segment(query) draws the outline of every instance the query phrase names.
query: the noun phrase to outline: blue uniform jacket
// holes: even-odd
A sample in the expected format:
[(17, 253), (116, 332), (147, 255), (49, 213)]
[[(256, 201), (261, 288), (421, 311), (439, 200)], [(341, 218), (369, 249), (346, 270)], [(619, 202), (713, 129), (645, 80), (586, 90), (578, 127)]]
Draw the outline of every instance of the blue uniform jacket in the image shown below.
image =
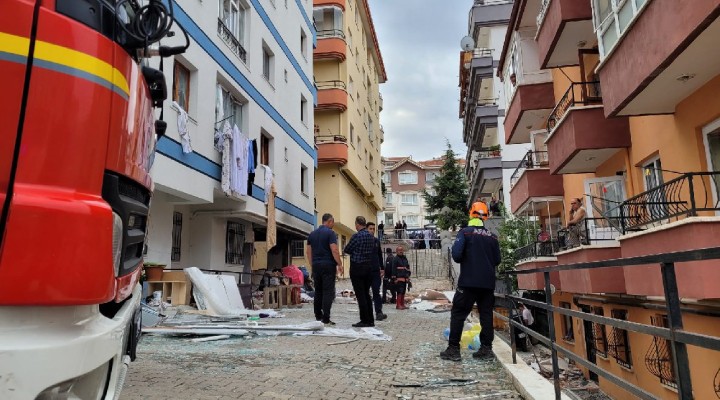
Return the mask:
[(469, 226), (460, 230), (452, 247), (452, 257), (456, 262), (460, 263), (460, 275), (458, 281), (458, 287), (495, 289), (496, 268), (501, 262), (499, 242), (496, 236), (483, 227)]

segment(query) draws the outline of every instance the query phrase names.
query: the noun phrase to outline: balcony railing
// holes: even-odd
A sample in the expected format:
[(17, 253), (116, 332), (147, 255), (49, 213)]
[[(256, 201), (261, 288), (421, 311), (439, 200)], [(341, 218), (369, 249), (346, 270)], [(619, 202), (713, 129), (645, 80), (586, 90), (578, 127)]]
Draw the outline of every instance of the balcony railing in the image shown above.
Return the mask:
[[(610, 219), (604, 218), (585, 218), (578, 224), (569, 227), (558, 232), (558, 240), (560, 249), (571, 249), (583, 245), (600, 244), (597, 242), (610, 242), (615, 241), (618, 236), (620, 236), (620, 232), (616, 227), (620, 219), (611, 217)], [(612, 224), (610, 220), (615, 220)]]
[(695, 172), (682, 174), (678, 177), (647, 191), (619, 203), (595, 197), (592, 198), (593, 207), (597, 210), (618, 230), (623, 233), (642, 230), (652, 226), (665, 224), (692, 216), (696, 216), (701, 212), (715, 212), (720, 211), (720, 202), (717, 190), (720, 179), (720, 172)]
[(511, 188), (515, 185), (522, 175), (527, 169), (531, 169), (543, 167), (547, 167), (549, 164), (548, 155), (547, 151), (529, 151), (520, 162), (518, 166), (511, 176), (510, 182)]
[(536, 241), (525, 246), (519, 248), (514, 251), (515, 259), (519, 261), (541, 257), (550, 257), (560, 250), (559, 244), (557, 240), (550, 240), (546, 241)]
[(572, 83), (561, 99), (555, 107), (548, 118), (548, 130), (551, 131), (555, 128), (571, 108), (578, 106), (584, 106), (601, 104), (602, 100), (601, 91), (599, 82), (580, 82), (578, 83)]
[(228, 45), (233, 53), (237, 56), (244, 62), (246, 62), (247, 55), (246, 51), (231, 29), (226, 26), (224, 22), (220, 19), (218, 19), (218, 23), (217, 30), (218, 34), (223, 41)]
[(346, 90), (346, 86), (345, 82), (338, 80), (331, 80), (329, 81), (322, 81), (316, 82), (315, 86), (318, 90), (329, 89), (341, 89)]
[(536, 18), (536, 23), (538, 31), (539, 31), (542, 25), (551, 0), (541, 0), (540, 10)]
[(340, 142), (347, 143), (347, 139), (345, 136), (341, 135), (317, 135), (319, 136), (315, 136), (315, 143), (318, 144), (325, 143)]
[(487, 48), (475, 48), (473, 51), (473, 58), (486, 57), (492, 57), (493, 53), (493, 49)]
[(343, 31), (344, 30), (336, 29), (329, 29), (325, 30), (321, 30), (317, 31), (317, 37), (318, 39), (329, 38), (340, 38), (345, 39), (345, 35)]

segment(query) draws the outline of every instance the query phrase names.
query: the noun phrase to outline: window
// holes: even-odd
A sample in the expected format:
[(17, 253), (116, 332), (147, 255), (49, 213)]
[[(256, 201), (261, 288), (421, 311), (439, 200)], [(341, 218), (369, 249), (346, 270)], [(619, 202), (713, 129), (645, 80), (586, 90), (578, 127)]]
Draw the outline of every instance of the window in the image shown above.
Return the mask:
[(369, 114), (368, 115), (367, 121), (368, 127), (368, 131), (369, 139), (371, 143), (374, 142), (375, 138), (375, 135), (373, 127), (373, 121)]
[(358, 157), (360, 157), (361, 141), (361, 139), (358, 135), (356, 139), (357, 144), (356, 147), (358, 151)]
[(350, 144), (354, 146), (354, 127), (351, 123), (350, 125), (349, 134), (349, 140)]
[(301, 189), (302, 193), (307, 194), (308, 192), (308, 169), (305, 165), (301, 164), (301, 181), (300, 179), (301, 185)]
[(302, 29), (301, 28), (300, 37), (300, 43), (301, 53), (303, 57), (307, 60), (307, 36), (304, 30)]
[(352, 33), (349, 31), (348, 30), (347, 41), (348, 47), (351, 48), (353, 47), (352, 38)]
[(190, 70), (175, 59), (174, 65), (173, 88), (173, 101), (177, 102), (180, 107), (187, 112), (189, 108), (190, 80)]
[(354, 81), (351, 76), (349, 79), (348, 86), (348, 93), (352, 96), (354, 92)]
[(438, 176), (437, 173), (433, 172), (427, 172), (426, 175), (426, 184), (432, 184), (434, 183), (437, 176)]
[(646, 192), (647, 210), (653, 220), (657, 220), (669, 217), (668, 203), (664, 190), (660, 188), (664, 183), (662, 172), (663, 167), (660, 158), (657, 158), (644, 165), (642, 169)]
[[(677, 387), (676, 376), (672, 359), (671, 345), (670, 340), (654, 336), (652, 343), (645, 357), (645, 362), (649, 372), (659, 378), (662, 384), (673, 387)], [(668, 320), (666, 315), (657, 315), (651, 318), (651, 324), (658, 327), (669, 328)]]
[(417, 215), (406, 215), (405, 217), (405, 221), (409, 228), (410, 227), (419, 227), (420, 225), (419, 220), (419, 216)]
[(308, 113), (307, 112), (307, 102), (306, 98), (302, 95), (301, 94), (300, 107), (300, 116), (301, 122), (307, 126)]
[(288, 80), (288, 72), (286, 68), (284, 71), (284, 80), (287, 84)]
[(218, 34), (221, 38), (242, 61), (246, 62), (246, 51), (244, 47), (244, 37), (246, 13), (245, 7), (237, 0), (219, 0), (219, 9)]
[[(626, 368), (632, 368), (632, 363), (627, 331), (623, 329), (613, 327), (611, 333), (608, 344), (608, 352), (616, 361), (620, 365)], [(627, 320), (627, 310), (611, 310), (611, 316), (612, 318), (625, 321)]]
[(271, 148), (270, 150), (271, 143), (271, 139), (266, 135), (262, 132), (260, 140), (260, 164), (270, 166), (270, 160)]
[(418, 205), (418, 195), (414, 193), (412, 194), (402, 194), (401, 197), (401, 204), (406, 205)]
[(593, 0), (593, 20), (595, 29), (598, 39), (598, 46), (602, 57), (605, 57), (614, 47), (618, 43), (620, 38), (625, 34), (630, 24), (643, 9), (648, 2), (647, 0)]
[[(608, 353), (608, 346), (605, 328), (605, 324), (593, 323), (593, 336), (594, 344), (593, 349), (597, 355), (603, 357), (607, 357)], [(593, 312), (595, 315), (604, 316), (604, 311), (602, 307), (593, 307)]]
[(385, 197), (385, 203), (388, 205), (392, 205), (393, 203), (393, 193), (391, 192), (386, 192)]
[(428, 195), (432, 196), (436, 196), (436, 190), (431, 188), (427, 190)]
[[(573, 317), (566, 315), (562, 315), (561, 323), (563, 339), (570, 342), (574, 342), (574, 336)], [(561, 308), (571, 309), (570, 303), (562, 302), (559, 304)]]
[(236, 222), (231, 221), (227, 221), (226, 230), (226, 252), (225, 261), (227, 264), (240, 265), (243, 263), (243, 259), (242, 248), (244, 244), (244, 226)]
[(391, 173), (387, 172), (384, 172), (382, 175), (382, 181), (387, 185), (391, 184)]
[(274, 55), (263, 41), (263, 67), (262, 74), (265, 79), (272, 84), (273, 79), (274, 65)]
[[(222, 110), (219, 109), (220, 102), (216, 103), (216, 121), (228, 121), (231, 127), (235, 125), (242, 129), (243, 117), (243, 103), (234, 96), (224, 87), (218, 84), (217, 89), (221, 98), (222, 106)], [(222, 128), (221, 124), (218, 128)]]
[(291, 257), (296, 258), (300, 258), (305, 257), (305, 241), (301, 240), (292, 240), (291, 243)]
[(364, 151), (364, 157), (365, 165), (366, 169), (369, 169), (369, 164), (368, 151), (366, 148)]
[(389, 213), (386, 213), (385, 216), (385, 226), (390, 228), (391, 230), (393, 226), (394, 228), (394, 218), (393, 214)]
[(181, 257), (181, 244), (182, 222), (182, 213), (178, 212), (174, 212), (173, 215), (172, 241), (171, 261), (175, 262), (180, 261)]
[(317, 31), (317, 38), (332, 37), (344, 37), (343, 28), (343, 10), (337, 6), (328, 6), (324, 7), (318, 7), (313, 9), (313, 18)]
[(405, 171), (399, 173), (399, 184), (401, 185), (416, 184), (418, 183), (418, 179), (417, 172), (413, 171)]

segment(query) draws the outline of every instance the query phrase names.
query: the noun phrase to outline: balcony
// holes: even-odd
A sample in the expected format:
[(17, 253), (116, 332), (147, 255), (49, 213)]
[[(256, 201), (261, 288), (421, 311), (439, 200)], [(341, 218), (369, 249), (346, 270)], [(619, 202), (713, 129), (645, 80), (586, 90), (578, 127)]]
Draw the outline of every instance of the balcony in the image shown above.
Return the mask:
[(482, 148), (486, 138), (490, 139), (492, 138), (488, 131), (489, 128), (496, 128), (498, 125), (498, 106), (494, 103), (494, 99), (480, 100), (480, 104), (473, 106), (473, 103), (469, 104), (469, 109), (475, 112), (466, 118), (465, 135), (464, 139), (469, 148)]
[(223, 19), (218, 19), (217, 32), (219, 36), (229, 47), (233, 53), (245, 63), (246, 61), (247, 55), (246, 51), (235, 35), (230, 28), (228, 28), (222, 20)]
[(334, 6), (338, 7), (345, 12), (346, 8), (346, 0), (313, 0), (313, 6), (316, 7), (321, 7)]
[(348, 94), (346, 90), (346, 84), (342, 81), (334, 80), (332, 81), (324, 81), (316, 82), (316, 86), (318, 90), (318, 101), (314, 111), (336, 111), (343, 112), (347, 110), (348, 104)]
[[(544, 82), (546, 83), (520, 84), (516, 88), (504, 120), (505, 140), (507, 144), (521, 144), (530, 142), (530, 132), (534, 130), (543, 129), (546, 124), (547, 118), (555, 105), (553, 82)], [(513, 75), (506, 79), (514, 80)]]
[(326, 136), (315, 136), (315, 143), (317, 150), (318, 164), (338, 164), (343, 167), (348, 161), (348, 146), (346, 137), (339, 135), (332, 136), (328, 135)]
[[(674, 113), (677, 104), (714, 77), (720, 69), (720, 21), (717, 17), (719, 12), (718, 0), (695, 0), (690, 7), (686, 2), (664, 1), (631, 0), (623, 3), (621, 9), (609, 10), (598, 30), (598, 42), (602, 61), (597, 71), (603, 84), (605, 114), (609, 116), (660, 114)], [(659, 26), (665, 27), (661, 32), (656, 31)]]
[(313, 51), (313, 56), (314, 60), (335, 60), (342, 62), (346, 60), (347, 50), (347, 46), (343, 30), (333, 29), (327, 30), (317, 30), (317, 43), (316, 47)]
[(470, 164), (475, 164), (469, 169), (470, 187), (470, 198), (474, 199), (478, 197), (487, 197), (498, 191), (502, 186), (502, 162), (500, 150), (492, 150), (482, 149), (474, 153), (474, 159)]
[(602, 107), (602, 99), (599, 82), (582, 82), (571, 84), (548, 118), (547, 123), (550, 134), (546, 142), (550, 160), (549, 167), (552, 174), (562, 174), (589, 173), (594, 171), (622, 148), (630, 147), (631, 143), (629, 123), (628, 118), (605, 118)]
[[(614, 207), (608, 207), (607, 215), (620, 215), (620, 222), (617, 227), (625, 234), (619, 237), (623, 257), (632, 257), (666, 252), (692, 250), (717, 246), (720, 235), (720, 202), (717, 188), (720, 183), (720, 172), (697, 172), (683, 174), (659, 186), (628, 199)], [(677, 279), (680, 297), (698, 299), (720, 298), (720, 287), (716, 284), (720, 278), (720, 270), (715, 263), (707, 261), (694, 261), (683, 264), (677, 271)], [(629, 268), (624, 271), (628, 294), (651, 296), (663, 296), (663, 291), (659, 268), (653, 264), (634, 268)]]
[(512, 212), (515, 213), (526, 205), (532, 198), (560, 197), (564, 193), (562, 176), (556, 175), (551, 175), (548, 168), (547, 152), (543, 151), (529, 151), (521, 161), (517, 168), (512, 175), (510, 181), (511, 186), (510, 193), (511, 198)]
[(470, 12), (469, 19), (472, 34), (476, 28), (487, 26), (491, 26), (508, 23), (513, 6), (513, 0), (475, 0), (474, 5)]
[(591, 0), (543, 0), (541, 11), (537, 19), (538, 31), (536, 39), (538, 44), (541, 68), (552, 68), (579, 64), (578, 49), (591, 48), (596, 41), (592, 20)]

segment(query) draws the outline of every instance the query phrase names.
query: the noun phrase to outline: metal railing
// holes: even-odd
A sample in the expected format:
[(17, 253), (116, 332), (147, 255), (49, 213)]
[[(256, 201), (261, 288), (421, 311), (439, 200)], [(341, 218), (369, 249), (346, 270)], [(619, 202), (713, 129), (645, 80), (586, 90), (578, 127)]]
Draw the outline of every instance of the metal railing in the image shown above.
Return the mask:
[(579, 105), (584, 106), (601, 104), (602, 100), (600, 82), (579, 82), (577, 83), (572, 83), (551, 113), (547, 122), (548, 130), (551, 131), (557, 126), (570, 109)]
[(220, 37), (230, 48), (233, 53), (240, 58), (243, 62), (247, 62), (247, 55), (246, 51), (238, 39), (229, 27), (226, 26), (222, 19), (218, 19), (217, 32)]
[(558, 240), (549, 240), (547, 241), (535, 241), (525, 246), (516, 249), (514, 253), (517, 261), (524, 260), (540, 257), (549, 257), (554, 256), (560, 249)]
[(697, 216), (701, 212), (715, 212), (720, 211), (720, 194), (716, 189), (720, 183), (720, 172), (693, 172), (683, 174), (661, 185), (618, 203), (595, 197), (591, 198), (594, 209), (601, 210), (604, 217), (622, 233), (642, 230), (652, 226), (665, 224), (692, 216)]
[(347, 88), (346, 84), (344, 81), (338, 80), (331, 80), (327, 81), (319, 81), (315, 83), (315, 85), (318, 90), (329, 89), (341, 89), (346, 90)]
[(602, 217), (598, 218), (585, 218), (579, 223), (562, 230), (558, 231), (558, 240), (560, 249), (570, 249), (584, 245), (591, 245), (600, 244), (597, 242), (609, 242), (614, 241), (622, 234), (617, 228), (620, 218), (610, 217)]
[(347, 143), (347, 139), (345, 136), (341, 135), (317, 135), (319, 136), (315, 136), (315, 142), (316, 144), (325, 143), (329, 143), (338, 142)]
[(515, 185), (522, 175), (527, 169), (533, 169), (537, 168), (546, 167), (549, 165), (548, 155), (548, 151), (528, 151), (521, 161), (516, 169), (511, 176), (510, 183), (511, 188)]
[(318, 39), (329, 38), (340, 38), (345, 39), (345, 35), (342, 29), (325, 29), (323, 30), (318, 30), (317, 33), (317, 37)]
[(551, 0), (541, 0), (540, 10), (536, 18), (536, 23), (538, 31), (538, 33), (542, 25), (549, 6)]
[[(651, 400), (658, 398), (645, 389), (627, 381), (557, 343), (554, 320), (556, 314), (607, 326), (617, 330), (651, 335), (664, 343), (669, 350), (669, 359), (656, 357), (646, 362), (650, 372), (660, 372), (655, 374), (662, 382), (676, 385), (678, 398), (682, 400), (689, 400), (693, 399), (689, 360), (687, 346), (689, 345), (720, 352), (720, 338), (702, 334), (685, 331), (683, 327), (683, 318), (678, 290), (675, 264), (691, 261), (714, 260), (720, 259), (720, 247), (709, 248), (610, 260), (589, 262), (509, 272), (507, 274), (527, 274), (542, 273), (544, 278), (545, 302), (509, 295), (495, 294), (498, 299), (523, 303), (547, 311), (549, 334), (545, 336), (516, 321), (510, 319), (494, 311), (495, 316), (509, 324), (513, 363), (517, 362), (516, 354), (515, 329), (519, 329), (548, 347), (551, 351), (555, 399), (561, 399), (560, 370), (558, 363), (558, 353), (562, 353), (564, 357), (596, 374), (640, 399)], [(630, 268), (648, 264), (659, 264), (662, 278), (668, 327), (663, 327), (620, 319), (616, 314), (610, 317), (554, 306), (551, 291), (550, 273), (558, 271), (584, 270), (600, 268)], [(630, 353), (626, 349), (624, 355), (628, 358)], [(647, 353), (652, 353), (652, 346)], [(664, 363), (659, 367), (658, 362)], [(609, 346), (611, 352), (615, 351)]]
[(473, 58), (486, 57), (492, 57), (493, 55), (493, 49), (487, 48), (477, 48), (473, 49)]

